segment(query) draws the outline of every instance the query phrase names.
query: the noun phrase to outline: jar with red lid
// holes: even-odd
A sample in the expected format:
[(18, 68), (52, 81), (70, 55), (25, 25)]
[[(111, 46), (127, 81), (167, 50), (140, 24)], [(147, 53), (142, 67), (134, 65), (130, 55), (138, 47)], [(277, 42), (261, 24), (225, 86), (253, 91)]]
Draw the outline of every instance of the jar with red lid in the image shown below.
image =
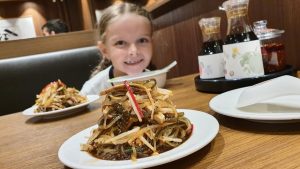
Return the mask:
[(261, 50), (263, 59), (264, 69), (265, 73), (271, 73), (283, 70), (285, 68), (286, 64), (286, 59), (285, 48), (283, 42), (282, 35), (284, 32), (284, 30), (272, 29), (267, 28), (267, 21), (265, 20), (260, 20), (262, 21), (258, 21), (254, 22), (254, 31), (258, 38), (260, 39), (261, 43)]

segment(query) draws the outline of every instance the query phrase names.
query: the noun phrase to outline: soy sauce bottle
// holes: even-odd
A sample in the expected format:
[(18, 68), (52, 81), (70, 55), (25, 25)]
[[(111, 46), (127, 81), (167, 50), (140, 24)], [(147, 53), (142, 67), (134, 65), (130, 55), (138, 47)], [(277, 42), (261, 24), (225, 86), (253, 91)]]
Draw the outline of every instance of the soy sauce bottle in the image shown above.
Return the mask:
[(202, 32), (203, 42), (202, 48), (199, 54), (198, 58), (200, 77), (202, 79), (212, 79), (217, 78), (224, 77), (224, 59), (222, 46), (223, 44), (223, 40), (221, 39), (220, 32), (220, 22), (221, 18), (219, 17), (213, 17), (209, 18), (203, 18), (199, 21), (199, 25), (201, 29)]
[(259, 40), (258, 39), (254, 32), (252, 31), (248, 31), (250, 32), (239, 33), (235, 34), (231, 34), (227, 35), (225, 40), (225, 44), (229, 44), (238, 43), (251, 41), (255, 40)]
[(199, 54), (202, 55), (208, 55), (212, 54), (221, 53), (223, 52), (222, 47), (224, 43), (223, 44), (223, 40), (219, 39), (215, 40), (213, 40), (205, 42), (203, 42), (202, 48)]
[(225, 66), (225, 79), (240, 79), (245, 78), (256, 77), (264, 75), (264, 70), (262, 57), (260, 45), (260, 41), (255, 34), (248, 20), (248, 8), (249, 0), (228, 0), (223, 3), (222, 7), (226, 12), (227, 20), (228, 22), (227, 35), (225, 39), (223, 47)]

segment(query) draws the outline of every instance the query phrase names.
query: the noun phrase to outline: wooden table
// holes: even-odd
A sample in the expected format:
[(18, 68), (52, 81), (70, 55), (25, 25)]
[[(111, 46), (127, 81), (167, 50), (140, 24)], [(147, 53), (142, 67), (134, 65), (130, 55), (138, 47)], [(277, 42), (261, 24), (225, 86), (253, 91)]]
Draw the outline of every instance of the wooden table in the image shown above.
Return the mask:
[[(214, 94), (201, 93), (195, 90), (194, 81), (195, 74), (168, 80), (166, 88), (173, 90), (174, 95), (172, 99), (178, 108), (193, 109), (203, 111), (213, 115), (217, 118), (220, 124), (220, 129), (218, 134), (212, 142), (200, 150), (184, 158), (155, 168), (210, 168), (214, 169), (225, 168), (278, 168), (282, 169), (293, 168), (300, 168), (300, 123), (268, 124), (254, 122), (218, 115), (209, 108), (208, 103)], [(19, 113), (3, 116), (0, 117), (0, 168), (32, 169), (53, 168), (67, 168), (59, 161), (57, 153), (61, 144), (70, 137), (78, 132), (95, 124), (99, 115), (99, 107), (96, 102), (90, 110), (57, 119), (29, 118)]]

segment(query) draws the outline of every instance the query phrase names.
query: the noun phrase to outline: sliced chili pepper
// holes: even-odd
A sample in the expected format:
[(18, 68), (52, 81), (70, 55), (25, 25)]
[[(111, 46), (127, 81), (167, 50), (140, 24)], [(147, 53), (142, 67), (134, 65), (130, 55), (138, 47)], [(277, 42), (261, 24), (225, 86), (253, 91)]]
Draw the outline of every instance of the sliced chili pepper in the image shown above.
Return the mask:
[(140, 107), (137, 102), (132, 89), (127, 81), (124, 81), (124, 85), (125, 85), (129, 94), (129, 98), (131, 102), (132, 100), (133, 105), (132, 105), (135, 112), (138, 117), (138, 118), (141, 123), (143, 116), (144, 118), (144, 116)]

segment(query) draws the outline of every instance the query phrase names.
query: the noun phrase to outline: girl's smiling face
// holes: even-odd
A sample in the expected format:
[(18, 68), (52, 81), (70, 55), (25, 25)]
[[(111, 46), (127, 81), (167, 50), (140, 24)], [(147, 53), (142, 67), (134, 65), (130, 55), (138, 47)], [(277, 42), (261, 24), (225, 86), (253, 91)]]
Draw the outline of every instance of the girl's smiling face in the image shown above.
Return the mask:
[(109, 24), (105, 33), (105, 41), (99, 43), (99, 47), (102, 53), (105, 57), (111, 61), (114, 67), (114, 76), (131, 75), (139, 73), (143, 71), (149, 64), (151, 60), (152, 54), (152, 30), (150, 21), (145, 17), (136, 14), (132, 14), (128, 13), (130, 14), (125, 14), (118, 17)]

